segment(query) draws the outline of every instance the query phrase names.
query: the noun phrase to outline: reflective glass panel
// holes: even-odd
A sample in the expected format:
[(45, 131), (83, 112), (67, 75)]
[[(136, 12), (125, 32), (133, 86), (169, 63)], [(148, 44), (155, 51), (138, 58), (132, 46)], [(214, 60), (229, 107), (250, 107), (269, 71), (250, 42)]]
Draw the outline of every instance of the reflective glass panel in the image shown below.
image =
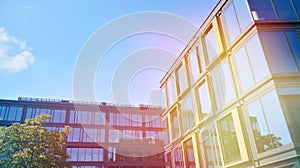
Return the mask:
[(181, 110), (182, 118), (183, 122), (182, 120), (183, 131), (185, 132), (192, 128), (195, 124), (195, 112), (193, 104), (191, 95), (189, 94), (183, 98), (182, 103)]
[(218, 50), (216, 38), (213, 28), (211, 28), (207, 33), (204, 38), (205, 42), (207, 57), (208, 57), (208, 61), (211, 62), (218, 54)]
[(239, 50), (239, 51), (234, 54), (234, 57), (236, 64), (239, 76), (240, 81), (242, 86), (242, 90), (245, 91), (251, 87), (255, 82), (253, 78), (253, 76), (251, 68), (247, 55), (245, 48), (244, 47)]
[(167, 85), (167, 89), (168, 93), (167, 91), (168, 97), (168, 105), (169, 107), (173, 105), (173, 104), (176, 99), (176, 95), (175, 82), (174, 78), (171, 76), (168, 80)]
[(277, 18), (272, 4), (271, 0), (248, 0), (249, 5), (251, 10), (252, 15), (254, 20), (276, 20)]
[(300, 119), (300, 95), (283, 95), (285, 96), (281, 96), (280, 100), (281, 100), (283, 108), (284, 108), (284, 113), (286, 117), (287, 122), (290, 132), (292, 138), (294, 142), (300, 142), (300, 123), (299, 125)]
[(218, 109), (222, 108), (227, 104), (233, 100), (234, 97), (235, 99), (235, 93), (233, 89), (233, 84), (228, 62), (227, 61), (222, 64), (220, 64), (213, 69), (212, 74), (212, 79), (214, 90), (216, 101)]
[(290, 45), (295, 59), (298, 65), (299, 70), (300, 68), (300, 37), (299, 33), (298, 33), (295, 31), (287, 31), (286, 33), (288, 41)]
[[(296, 72), (298, 71), (289, 46), (283, 32), (260, 32), (259, 34), (261, 38), (262, 44), (263, 42), (264, 51), (265, 51), (270, 68), (273, 73), (288, 72)], [(276, 47), (276, 46), (280, 46), (281, 47)]]
[(179, 126), (178, 120), (177, 111), (173, 111), (172, 113), (171, 111), (171, 128), (172, 132), (171, 135), (172, 133), (172, 138), (173, 140), (179, 136), (180, 135)]
[(220, 149), (218, 141), (218, 137), (216, 132), (216, 128), (211, 128), (209, 129), (204, 131), (200, 133), (199, 134), (199, 144), (200, 150), (198, 151), (202, 152), (202, 156), (204, 157), (201, 157), (204, 167), (213, 168), (219, 168), (222, 164), (221, 160)]
[(208, 114), (211, 113), (211, 106), (210, 102), (211, 102), (209, 98), (209, 94), (207, 84), (206, 82), (202, 84), (198, 89), (199, 101), (200, 101), (201, 113), (202, 116), (200, 117), (203, 117)]
[(229, 115), (227, 116), (221, 120), (220, 119), (219, 128), (220, 126), (222, 145), (224, 150), (223, 151), (224, 158), (226, 163), (230, 163), (241, 159), (241, 156), (238, 144), (237, 137), (235, 129), (233, 120), (231, 115)]
[(247, 51), (249, 57), (248, 57), (251, 64), (254, 78), (256, 82), (258, 82), (260, 81), (270, 74), (269, 70), (264, 53), (262, 49), (262, 47), (257, 34), (256, 34), (246, 43), (246, 47)]
[(185, 159), (186, 167), (194, 167), (195, 165), (195, 161), (194, 152), (192, 139), (187, 140), (189, 141), (184, 142)]
[(281, 146), (286, 144), (291, 143), (290, 135), (289, 135), (286, 123), (275, 90), (274, 90), (263, 96), (261, 99), (255, 101), (247, 106), (247, 109), (252, 130), (255, 140), (258, 153), (262, 153), (262, 152), (277, 148)]
[(189, 67), (190, 75), (191, 82), (194, 83), (200, 76), (200, 72), (199, 67), (200, 67), (199, 63), (200, 63), (196, 50), (197, 49), (193, 49), (190, 53), (188, 57), (187, 58)]
[(177, 76), (177, 80), (179, 88), (179, 94), (183, 92), (187, 87), (188, 85), (187, 86), (186, 75), (185, 70), (183, 65), (180, 65), (176, 72)]
[(287, 0), (273, 0), (275, 6), (280, 19), (297, 19), (297, 16), (291, 3), (291, 1)]
[(226, 22), (226, 26), (228, 31), (229, 39), (230, 37), (230, 42), (232, 42), (239, 36), (240, 32), (238, 21), (237, 19), (233, 5), (234, 4), (230, 4), (224, 13), (224, 17)]

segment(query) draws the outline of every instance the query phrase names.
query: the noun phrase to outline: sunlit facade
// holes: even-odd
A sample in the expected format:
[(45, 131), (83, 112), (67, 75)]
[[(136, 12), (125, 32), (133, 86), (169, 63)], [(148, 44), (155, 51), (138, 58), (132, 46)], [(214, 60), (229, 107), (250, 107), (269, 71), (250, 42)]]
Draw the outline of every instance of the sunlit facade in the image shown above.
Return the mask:
[(267, 167), (293, 168), (300, 167), (300, 61), (300, 0), (220, 0), (208, 17), (195, 34), (161, 81), (161, 91), (163, 98), (163, 105), (165, 109), (162, 113), (162, 119), (168, 122), (169, 138), (170, 143), (165, 146), (165, 153), (168, 167), (184, 168), (255, 167), (269, 168)]
[(39, 99), (25, 98), (20, 98), (16, 101), (12, 100), (0, 100), (0, 125), (10, 125), (14, 122), (19, 122), (23, 123), (26, 119), (33, 118), (42, 113), (51, 115), (52, 119), (48, 120), (44, 125), (49, 130), (62, 130), (65, 125), (71, 126), (71, 133), (67, 138), (66, 150), (70, 157), (67, 162), (74, 168), (161, 168), (165, 167), (164, 148), (164, 144), (167, 144), (168, 136), (165, 132), (166, 126), (161, 121), (160, 113), (161, 109), (157, 107), (143, 106), (136, 107), (132, 106), (117, 105), (105, 103), (80, 102), (76, 102), (65, 100)]

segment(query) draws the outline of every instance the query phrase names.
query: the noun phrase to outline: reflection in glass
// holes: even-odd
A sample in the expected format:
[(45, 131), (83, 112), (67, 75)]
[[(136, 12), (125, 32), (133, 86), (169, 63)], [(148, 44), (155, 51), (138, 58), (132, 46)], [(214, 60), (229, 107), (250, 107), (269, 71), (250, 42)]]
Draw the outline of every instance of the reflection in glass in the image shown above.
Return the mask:
[(175, 81), (172, 75), (168, 80), (167, 85), (168, 102), (168, 107), (172, 106), (174, 102), (176, 99), (176, 92), (175, 85)]
[[(300, 69), (300, 35), (298, 31), (298, 35), (296, 31), (287, 31), (286, 33), (288, 41), (293, 53), (295, 59), (298, 66), (298, 69)], [(300, 3), (300, 1), (298, 2)], [(298, 5), (300, 6), (300, 4)]]
[(195, 162), (194, 151), (193, 146), (192, 139), (187, 140), (189, 141), (184, 142), (184, 145), (183, 145), (185, 153), (185, 159), (186, 167), (190, 168), (194, 168), (195, 166)]
[(297, 16), (291, 3), (291, 1), (283, 0), (273, 0), (275, 6), (277, 10), (278, 16), (279, 14), (279, 19), (297, 19)]
[(222, 64), (220, 64), (213, 69), (212, 74), (212, 81), (214, 89), (214, 92), (218, 109), (220, 109), (230, 102), (235, 98), (235, 93), (233, 88), (233, 84), (228, 62), (227, 61)]
[(252, 15), (254, 20), (275, 20), (277, 19), (276, 16), (271, 0), (248, 0), (249, 5), (251, 10)]
[(216, 132), (216, 128), (211, 128), (207, 130), (206, 130), (199, 134), (200, 137), (199, 138), (200, 150), (198, 150), (203, 152), (203, 157), (201, 157), (203, 166), (205, 167), (212, 168), (217, 168), (221, 167), (222, 163), (221, 160), (219, 143), (218, 142), (218, 137)]
[(300, 15), (300, 0), (292, 0), (294, 6), (297, 11), (298, 15)]
[[(283, 32), (260, 32), (259, 34), (261, 38), (268, 62), (269, 62), (270, 68), (273, 73), (288, 72), (298, 72), (295, 62), (288, 44)], [(280, 46), (281, 47), (276, 47), (276, 46)]]
[(234, 125), (233, 120), (231, 115), (229, 115), (227, 116), (221, 120), (220, 121), (219, 125), (220, 129), (222, 145), (224, 150), (223, 151), (224, 158), (226, 163), (228, 163), (236, 161), (241, 159), (241, 156), (238, 144), (237, 137)]
[(186, 89), (188, 85), (187, 86), (186, 76), (184, 68), (185, 67), (181, 64), (177, 70), (176, 73), (177, 80), (179, 88), (178, 87), (179, 91), (179, 95), (180, 94)]
[(228, 7), (224, 13), (224, 16), (231, 44), (249, 25), (250, 25), (252, 21), (246, 0), (234, 0)]
[(254, 79), (258, 82), (263, 79), (268, 75), (270, 74), (268, 67), (263, 50), (262, 49), (261, 44), (259, 40), (258, 35), (256, 34), (247, 42), (246, 47), (249, 58), (249, 60), (252, 66), (252, 70), (254, 75)]
[(282, 105), (284, 109), (284, 113), (286, 118), (290, 133), (294, 143), (300, 142), (300, 120), (300, 95), (283, 95), (285, 96), (281, 96), (280, 99), (282, 101)]
[(195, 124), (195, 121), (196, 113), (193, 107), (194, 107), (193, 105), (192, 98), (190, 94), (189, 94), (182, 99), (181, 111), (182, 117), (183, 123), (182, 121), (183, 131), (185, 132), (192, 128)]
[(252, 129), (253, 134), (255, 139), (256, 146), (258, 153), (261, 153), (273, 149), (277, 148), (283, 145), (291, 143), (290, 135), (289, 135), (285, 120), (275, 90), (274, 90), (263, 96), (261, 99), (255, 101), (247, 106), (247, 109)]
[(213, 28), (211, 28), (208, 32), (204, 38), (205, 42), (206, 50), (209, 63), (210, 62), (218, 55), (218, 51), (216, 38)]
[(211, 106), (210, 102), (211, 102), (209, 98), (209, 94), (207, 84), (206, 82), (202, 84), (198, 89), (199, 101), (200, 101), (201, 113), (202, 116), (200, 117), (203, 117), (210, 113), (211, 113)]
[(183, 157), (182, 148), (180, 147), (178, 147), (174, 149), (173, 152), (173, 156), (175, 163), (175, 168), (184, 168), (184, 164)]
[(160, 103), (161, 107), (165, 109), (167, 106), (166, 100), (167, 102), (166, 95), (166, 89), (165, 85), (163, 86), (162, 87), (160, 93)]
[(196, 49), (192, 50), (187, 58), (187, 60), (189, 67), (190, 75), (191, 83), (194, 83), (200, 76), (200, 72), (199, 67), (201, 66), (200, 63), (199, 58), (195, 50)]
[(247, 90), (254, 85), (254, 84), (259, 82), (267, 76), (269, 75), (269, 71), (266, 62), (265, 57), (261, 48), (257, 35), (253, 37), (247, 42), (246, 47), (243, 47), (237, 51), (234, 55), (234, 59), (237, 67), (238, 73), (242, 87), (242, 90), (245, 91)]
[(176, 110), (175, 110), (171, 112), (171, 132), (172, 138), (173, 140), (177, 138), (177, 136), (178, 138), (180, 134), (179, 127), (177, 112)]

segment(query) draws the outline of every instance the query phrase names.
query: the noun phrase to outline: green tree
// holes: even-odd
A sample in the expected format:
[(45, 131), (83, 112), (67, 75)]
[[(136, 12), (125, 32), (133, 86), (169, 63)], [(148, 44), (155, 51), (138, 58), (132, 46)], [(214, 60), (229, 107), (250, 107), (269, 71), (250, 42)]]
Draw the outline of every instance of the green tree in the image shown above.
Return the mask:
[(63, 131), (48, 131), (43, 125), (47, 119), (51, 118), (51, 116), (45, 114), (41, 114), (33, 119), (26, 120), (24, 124), (19, 123), (15, 123), (8, 127), (0, 127), (0, 168), (25, 168), (46, 167), (44, 168), (53, 167), (66, 167), (65, 161), (69, 157), (63, 148), (66, 143), (66, 137), (70, 132), (69, 127), (65, 126)]

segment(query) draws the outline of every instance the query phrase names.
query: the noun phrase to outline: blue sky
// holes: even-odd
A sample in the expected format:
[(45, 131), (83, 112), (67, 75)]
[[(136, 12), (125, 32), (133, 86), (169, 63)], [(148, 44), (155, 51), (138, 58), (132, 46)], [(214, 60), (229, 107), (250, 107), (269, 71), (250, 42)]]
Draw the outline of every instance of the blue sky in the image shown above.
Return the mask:
[[(5, 99), (16, 99), (20, 96), (25, 97), (37, 97), (65, 99), (73, 99), (72, 86), (72, 82), (74, 70), (78, 56), (80, 52), (90, 37), (100, 28), (106, 25), (117, 18), (139, 12), (145, 12), (149, 11), (160, 12), (165, 12), (179, 16), (194, 24), (199, 27), (218, 0), (208, 0), (174, 1), (168, 0), (160, 1), (156, 0), (150, 1), (132, 0), (124, 1), (120, 0), (104, 1), (71, 1), (67, 0), (61, 1), (56, 0), (47, 2), (43, 1), (32, 1), (0, 0), (0, 98)], [(137, 35), (133, 37), (124, 39), (110, 49), (105, 58), (104, 65), (99, 65), (99, 73), (103, 67), (105, 75), (97, 73), (95, 77), (95, 93), (97, 101), (115, 102), (111, 92), (112, 79), (120, 63), (129, 55), (145, 48), (161, 48), (170, 52), (176, 55), (184, 48), (175, 40), (169, 37), (159, 35), (150, 33), (150, 34)], [(155, 69), (151, 71), (136, 72), (139, 74), (128, 83), (128, 93), (131, 104), (148, 104), (152, 102), (149, 99), (151, 92), (159, 87), (159, 80), (165, 72)], [(169, 29), (176, 29), (171, 24)]]

